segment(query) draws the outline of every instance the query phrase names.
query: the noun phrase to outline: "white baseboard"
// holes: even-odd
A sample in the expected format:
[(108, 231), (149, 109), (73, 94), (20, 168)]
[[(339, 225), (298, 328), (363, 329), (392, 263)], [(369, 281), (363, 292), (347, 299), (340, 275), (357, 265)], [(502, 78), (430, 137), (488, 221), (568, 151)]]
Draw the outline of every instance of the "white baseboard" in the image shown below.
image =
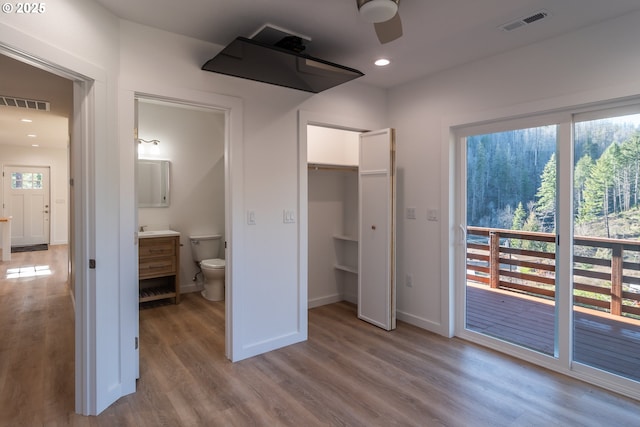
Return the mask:
[(331, 295), (317, 298), (309, 299), (308, 302), (308, 307), (309, 309), (321, 306), (338, 302), (344, 300), (343, 296), (340, 294)]
[(427, 319), (421, 318), (421, 317), (399, 311), (396, 311), (396, 317), (397, 319), (418, 327), (437, 334), (447, 336), (442, 331), (442, 325)]

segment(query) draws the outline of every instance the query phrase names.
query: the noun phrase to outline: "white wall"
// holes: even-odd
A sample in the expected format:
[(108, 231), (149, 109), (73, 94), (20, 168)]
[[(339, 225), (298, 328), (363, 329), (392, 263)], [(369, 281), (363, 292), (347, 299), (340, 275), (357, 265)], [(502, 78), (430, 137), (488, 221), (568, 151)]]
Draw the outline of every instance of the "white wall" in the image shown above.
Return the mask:
[[(120, 395), (131, 391), (135, 384), (131, 361), (138, 357), (132, 344), (137, 333), (136, 230), (136, 207), (133, 188), (135, 156), (132, 138), (135, 93), (198, 101), (205, 105), (233, 105), (231, 117), (231, 162), (232, 214), (238, 227), (234, 231), (237, 271), (234, 280), (234, 304), (243, 309), (234, 310), (232, 321), (234, 356), (236, 360), (301, 340), (306, 338), (306, 264), (303, 268), (298, 253), (306, 244), (306, 230), (301, 230), (297, 215), (301, 205), (298, 135), (298, 113), (330, 115), (368, 123), (372, 129), (386, 125), (386, 97), (384, 91), (353, 82), (316, 95), (201, 71), (200, 66), (223, 47), (118, 20), (93, 2), (81, 0), (60, 0), (44, 14), (33, 16), (4, 15), (0, 27), (3, 35), (2, 44), (95, 81), (85, 105), (96, 115), (92, 121), (79, 121), (86, 124), (87, 144), (75, 159), (87, 169), (77, 176), (77, 189), (84, 197), (80, 214), (87, 216), (78, 240), (80, 255), (78, 265), (82, 292), (76, 296), (88, 305), (77, 312), (78, 350), (75, 363), (78, 368), (78, 411), (97, 414)], [(296, 224), (283, 224), (282, 209), (295, 210)], [(257, 223), (252, 227), (245, 223), (247, 209), (255, 210)], [(97, 259), (97, 269), (87, 270), (88, 258)]]
[[(449, 254), (448, 227), (449, 202), (447, 145), (443, 143), (443, 123), (467, 113), (472, 117), (506, 115), (534, 109), (550, 109), (568, 103), (579, 103), (640, 93), (637, 74), (640, 64), (640, 14), (630, 14), (611, 22), (471, 64), (390, 91), (388, 116), (385, 92), (354, 82), (314, 95), (201, 71), (201, 65), (222, 47), (118, 20), (89, 0), (59, 0), (42, 15), (24, 16), (4, 14), (0, 23), (2, 43), (95, 80), (90, 101), (96, 112), (86, 156), (89, 182), (78, 183), (88, 189), (90, 225), (85, 258), (96, 257), (99, 268), (86, 272), (88, 300), (96, 303), (95, 323), (78, 324), (93, 349), (88, 360), (75, 360), (88, 365), (88, 385), (104, 391), (85, 409), (100, 412), (114, 397), (130, 390), (128, 359), (131, 355), (135, 320), (126, 314), (136, 299), (135, 267), (135, 203), (131, 186), (134, 176), (134, 150), (131, 142), (134, 92), (213, 100), (219, 94), (241, 98), (243, 112), (242, 135), (235, 148), (242, 154), (242, 175), (232, 177), (242, 185), (236, 220), (242, 223), (239, 244), (242, 248), (236, 260), (240, 269), (234, 283), (241, 312), (234, 313), (235, 345), (242, 349), (240, 359), (306, 337), (306, 280), (301, 273), (299, 255), (307, 233), (296, 224), (282, 224), (282, 210), (300, 208), (298, 183), (307, 181), (300, 176), (298, 149), (298, 111), (325, 117), (350, 117), (372, 129), (391, 125), (397, 128), (399, 180), (399, 207), (416, 206), (418, 220), (400, 220), (398, 234), (398, 278), (409, 272), (414, 276), (413, 288), (398, 286), (398, 316), (442, 333), (449, 331), (447, 306)], [(439, 208), (442, 222), (426, 222), (426, 208)], [(248, 209), (256, 211), (256, 226), (246, 226), (244, 213)]]
[[(56, 149), (25, 147), (6, 145), (0, 145), (0, 170), (7, 165), (50, 166), (50, 244), (55, 245), (68, 243), (69, 205), (69, 196), (68, 185), (69, 179), (68, 170), (68, 149)], [(4, 201), (4, 185), (0, 190), (0, 202)], [(0, 237), (2, 230), (0, 228)]]
[[(212, 103), (217, 93), (242, 99), (243, 119), (242, 126), (243, 138), (233, 142), (232, 150), (242, 150), (241, 170), (232, 168), (231, 184), (241, 182), (242, 188), (232, 187), (240, 209), (232, 211), (233, 219), (239, 228), (239, 235), (234, 235), (235, 249), (241, 248), (232, 261), (236, 269), (232, 282), (234, 303), (240, 308), (233, 313), (234, 345), (238, 350), (233, 358), (243, 358), (306, 338), (306, 309), (307, 299), (306, 268), (302, 271), (299, 254), (302, 246), (306, 250), (306, 230), (301, 230), (298, 214), (300, 204), (298, 128), (298, 112), (302, 110), (314, 114), (348, 117), (370, 124), (371, 128), (381, 128), (386, 124), (386, 97), (384, 91), (354, 82), (314, 95), (294, 90), (202, 71), (201, 65), (216, 54), (222, 47), (127, 22), (121, 22), (121, 89), (125, 98), (136, 92), (181, 99), (197, 99), (206, 104)], [(120, 120), (124, 135), (130, 135), (132, 120), (123, 108)], [(296, 223), (283, 224), (284, 209), (295, 211)], [(256, 225), (246, 225), (246, 213), (249, 209), (255, 212)]]
[(138, 225), (159, 228), (168, 227), (181, 233), (180, 269), (181, 292), (189, 292), (202, 289), (201, 274), (198, 283), (191, 281), (198, 270), (192, 259), (189, 235), (219, 234), (223, 236), (221, 243), (220, 258), (224, 258), (225, 214), (225, 173), (224, 164), (225, 114), (219, 111), (187, 108), (178, 104), (162, 104), (139, 101), (138, 106), (138, 134), (140, 138), (148, 140), (160, 140), (159, 151), (156, 155), (146, 155), (145, 158), (170, 160), (170, 206), (166, 208), (138, 208)]
[[(452, 333), (451, 313), (449, 307), (451, 292), (451, 250), (457, 226), (449, 218), (453, 204), (449, 144), (449, 124), (495, 119), (640, 94), (640, 80), (637, 73), (640, 66), (640, 13), (634, 13), (605, 23), (456, 68), (391, 90), (389, 106), (391, 125), (397, 129), (397, 161), (399, 178), (398, 219), (398, 317), (445, 335)], [(436, 207), (440, 214), (439, 222), (426, 221), (426, 211)], [(417, 220), (405, 219), (403, 213), (407, 206), (417, 207)], [(406, 273), (413, 274), (413, 288), (403, 285)]]

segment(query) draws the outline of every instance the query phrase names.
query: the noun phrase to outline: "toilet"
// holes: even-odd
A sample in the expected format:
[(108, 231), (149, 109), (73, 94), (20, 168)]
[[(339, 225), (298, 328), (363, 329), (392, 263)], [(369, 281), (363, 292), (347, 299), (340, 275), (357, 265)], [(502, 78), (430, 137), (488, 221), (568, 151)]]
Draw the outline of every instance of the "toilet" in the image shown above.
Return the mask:
[(193, 259), (200, 268), (203, 274), (204, 280), (204, 289), (201, 295), (206, 299), (212, 301), (219, 301), (224, 300), (225, 294), (225, 260), (218, 258), (221, 244), (222, 235), (203, 235), (199, 236), (190, 236), (190, 238)]

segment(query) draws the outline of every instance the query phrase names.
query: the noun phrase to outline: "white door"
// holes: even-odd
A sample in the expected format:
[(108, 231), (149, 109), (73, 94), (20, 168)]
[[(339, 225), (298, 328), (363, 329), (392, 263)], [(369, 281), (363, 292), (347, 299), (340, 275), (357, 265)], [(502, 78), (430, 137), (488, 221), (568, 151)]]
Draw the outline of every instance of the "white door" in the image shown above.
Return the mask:
[(3, 171), (4, 181), (4, 192), (6, 196), (4, 201), (5, 215), (12, 217), (11, 246), (17, 246), (32, 245), (49, 243), (50, 223), (49, 167), (21, 166), (6, 166)]
[(359, 231), (358, 318), (387, 330), (395, 329), (396, 323), (395, 256), (395, 145), (393, 129), (361, 133), (359, 155), (359, 210), (360, 214)]

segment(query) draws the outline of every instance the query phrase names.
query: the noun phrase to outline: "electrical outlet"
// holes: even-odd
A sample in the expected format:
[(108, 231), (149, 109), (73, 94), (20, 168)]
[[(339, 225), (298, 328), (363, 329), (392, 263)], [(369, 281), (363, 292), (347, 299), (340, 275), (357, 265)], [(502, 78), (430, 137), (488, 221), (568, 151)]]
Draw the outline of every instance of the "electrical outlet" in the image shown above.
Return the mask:
[(412, 287), (413, 285), (413, 278), (412, 274), (406, 274), (406, 276), (405, 283), (407, 287)]

